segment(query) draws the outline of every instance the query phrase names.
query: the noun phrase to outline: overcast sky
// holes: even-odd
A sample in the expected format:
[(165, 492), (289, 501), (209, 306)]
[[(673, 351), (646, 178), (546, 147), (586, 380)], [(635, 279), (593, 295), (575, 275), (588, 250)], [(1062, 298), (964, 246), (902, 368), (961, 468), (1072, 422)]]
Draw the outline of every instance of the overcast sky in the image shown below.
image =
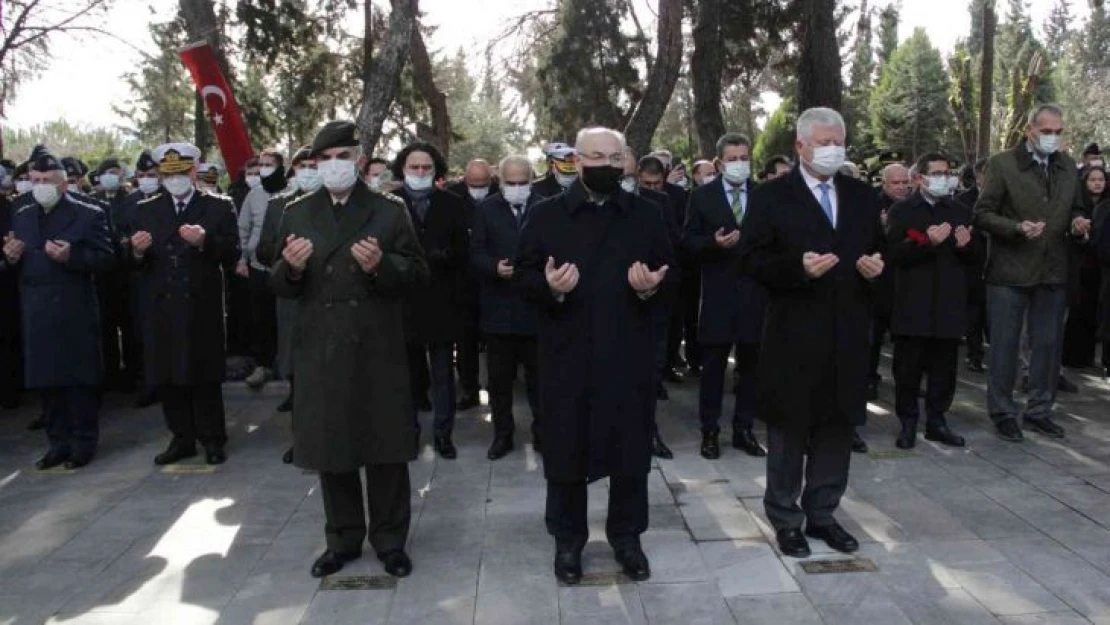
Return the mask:
[[(72, 123), (96, 126), (113, 126), (116, 122), (111, 105), (122, 103), (129, 95), (121, 76), (141, 58), (135, 47), (149, 53), (154, 50), (145, 26), (153, 19), (164, 20), (173, 13), (178, 0), (117, 0), (108, 19), (109, 28), (128, 43), (106, 39), (58, 39), (54, 46), (54, 59), (46, 74), (22, 86), (16, 100), (8, 107), (6, 125), (24, 127), (64, 117)], [(488, 39), (500, 32), (506, 20), (530, 8), (546, 4), (545, 0), (421, 0), (421, 6), (428, 22), (438, 26), (430, 47), (451, 50), (461, 46), (478, 51)], [(969, 31), (968, 0), (907, 0), (902, 2), (900, 36), (907, 39), (915, 27), (924, 27), (935, 45), (944, 52), (951, 49), (955, 41)], [(1053, 0), (1029, 0), (1033, 23), (1039, 28), (1051, 6)], [(1077, 19), (1087, 13), (1086, 2), (1075, 0), (1073, 4)], [(875, 0), (882, 7), (886, 0)], [(637, 0), (642, 5), (648, 0)]]

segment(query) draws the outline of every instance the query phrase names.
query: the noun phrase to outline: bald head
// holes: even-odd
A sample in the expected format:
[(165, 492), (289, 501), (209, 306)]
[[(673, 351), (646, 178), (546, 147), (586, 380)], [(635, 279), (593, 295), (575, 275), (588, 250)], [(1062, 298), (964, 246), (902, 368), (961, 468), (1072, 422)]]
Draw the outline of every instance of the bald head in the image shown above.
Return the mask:
[(483, 188), (489, 186), (492, 178), (492, 169), (489, 163), (483, 159), (474, 159), (467, 164), (464, 177), (467, 186), (475, 188)]
[(583, 129), (578, 133), (575, 148), (578, 154), (578, 166), (580, 170), (585, 167), (609, 165), (620, 168), (624, 168), (626, 142), (623, 134), (615, 130), (599, 127)]
[(893, 163), (884, 167), (881, 173), (883, 191), (889, 197), (894, 200), (899, 201), (904, 200), (907, 196), (909, 192), (910, 175), (908, 169), (900, 163)]

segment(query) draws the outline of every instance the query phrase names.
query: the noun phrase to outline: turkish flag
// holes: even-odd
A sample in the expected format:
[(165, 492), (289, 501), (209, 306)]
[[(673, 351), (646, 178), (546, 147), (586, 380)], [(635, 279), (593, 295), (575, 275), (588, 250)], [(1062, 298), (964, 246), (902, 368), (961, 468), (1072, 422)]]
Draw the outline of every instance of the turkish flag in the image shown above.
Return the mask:
[(191, 45), (180, 51), (179, 56), (189, 71), (215, 130), (219, 147), (228, 173), (232, 180), (237, 180), (240, 176), (245, 162), (253, 156), (253, 149), (236, 100), (220, 69), (213, 50), (207, 43), (200, 42)]

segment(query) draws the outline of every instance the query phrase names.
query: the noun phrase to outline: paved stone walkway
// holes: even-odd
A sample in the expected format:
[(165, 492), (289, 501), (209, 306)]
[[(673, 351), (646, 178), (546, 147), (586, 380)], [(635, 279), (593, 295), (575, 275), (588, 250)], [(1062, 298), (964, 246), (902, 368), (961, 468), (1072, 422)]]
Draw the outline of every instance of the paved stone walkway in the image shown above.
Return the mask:
[[(812, 574), (776, 553), (762, 509), (763, 463), (727, 448), (721, 460), (708, 463), (697, 454), (696, 383), (672, 387), (672, 401), (661, 403), (660, 425), (677, 458), (659, 462), (650, 475), (651, 529), (643, 538), (655, 574), (647, 584), (614, 583), (615, 564), (603, 537), (605, 482), (591, 486), (591, 540), (584, 559), (594, 585), (558, 587), (549, 569), (553, 546), (542, 525), (544, 494), (540, 459), (527, 447), (494, 464), (484, 459), (491, 428), (486, 407), (461, 415), (456, 433), (461, 457), (453, 462), (437, 460), (428, 447), (412, 465), (414, 514), (410, 545), (415, 574), (392, 585), (374, 558), (363, 558), (334, 580), (339, 587), (363, 581), (386, 588), (325, 590), (307, 572), (323, 546), (321, 504), (315, 477), (279, 463), (288, 439), (288, 417), (273, 412), (285, 389), (275, 384), (259, 395), (235, 384), (225, 388), (231, 437), (230, 461), (209, 474), (198, 464), (167, 474), (150, 463), (166, 441), (159, 408), (128, 410), (123, 398), (108, 398), (100, 455), (91, 467), (72, 474), (35, 472), (31, 463), (43, 449), (43, 435), (22, 430), (34, 407), (0, 416), (0, 625), (343, 624), (727, 624), (1034, 624), (1110, 623), (1110, 385), (1095, 376), (1071, 372), (1083, 393), (1065, 397), (1058, 416), (1070, 436), (1060, 443), (1032, 435), (1020, 446), (994, 439), (983, 410), (985, 378), (968, 374), (961, 381), (953, 426), (970, 440), (968, 450), (952, 451), (922, 442), (911, 456), (894, 453), (895, 420), (889, 412), (893, 389), (886, 383), (865, 433), (874, 453), (853, 458), (851, 487), (838, 517), (863, 543), (860, 555), (877, 565), (875, 572)], [(844, 558), (815, 545), (815, 560)], [(519, 431), (528, 432), (526, 413), (518, 404)]]

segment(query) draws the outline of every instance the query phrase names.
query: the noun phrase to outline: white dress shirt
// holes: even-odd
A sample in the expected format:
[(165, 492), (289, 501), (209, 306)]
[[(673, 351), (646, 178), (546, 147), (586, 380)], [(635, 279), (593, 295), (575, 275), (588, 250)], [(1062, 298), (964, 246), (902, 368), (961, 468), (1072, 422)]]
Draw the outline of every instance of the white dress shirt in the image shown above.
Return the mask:
[(801, 173), (806, 184), (813, 194), (819, 206), (821, 205), (821, 200), (823, 193), (818, 187), (823, 182), (829, 186), (829, 197), (833, 215), (832, 224), (835, 229), (838, 222), (839, 212), (838, 199), (834, 180), (836, 176), (830, 176), (828, 180), (822, 181), (810, 175), (804, 165), (799, 165), (798, 169)]

